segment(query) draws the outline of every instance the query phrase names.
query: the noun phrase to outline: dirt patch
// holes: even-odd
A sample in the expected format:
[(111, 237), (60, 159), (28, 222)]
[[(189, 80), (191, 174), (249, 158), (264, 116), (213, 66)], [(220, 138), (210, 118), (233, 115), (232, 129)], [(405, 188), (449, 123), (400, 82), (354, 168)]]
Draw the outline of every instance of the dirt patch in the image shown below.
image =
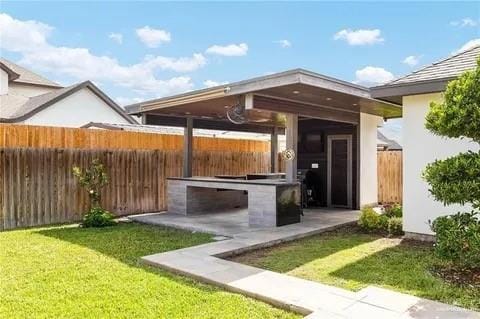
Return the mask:
[(434, 267), (430, 270), (434, 276), (436, 276), (449, 283), (461, 286), (479, 289), (480, 287), (480, 268), (476, 268), (470, 269), (469, 268), (461, 269), (449, 266), (441, 266), (439, 265)]

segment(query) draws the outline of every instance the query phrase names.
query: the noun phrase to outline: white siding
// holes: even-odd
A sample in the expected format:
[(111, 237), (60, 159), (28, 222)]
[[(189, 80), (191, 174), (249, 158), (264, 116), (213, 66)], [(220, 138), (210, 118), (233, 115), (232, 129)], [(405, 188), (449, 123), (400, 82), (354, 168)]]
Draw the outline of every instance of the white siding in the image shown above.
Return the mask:
[(36, 85), (22, 84), (14, 82), (10, 82), (9, 93), (11, 94), (20, 95), (28, 97), (31, 97), (51, 92), (58, 89), (58, 88), (43, 87), (41, 86)]
[(0, 69), (0, 95), (3, 95), (8, 93), (8, 87), (9, 89), (8, 82), (8, 74), (2, 69)]
[(35, 125), (59, 126), (72, 127), (80, 127), (90, 122), (123, 123), (128, 123), (128, 121), (115, 111), (89, 89), (85, 88), (63, 99), (34, 115), (25, 121), (24, 124)]
[(378, 191), (377, 168), (377, 127), (380, 126), (383, 121), (381, 117), (364, 113), (360, 113), (360, 206), (375, 204), (378, 202)]
[(425, 117), (428, 112), (430, 101), (441, 101), (441, 95), (440, 93), (411, 96), (403, 97), (403, 163), (404, 167), (403, 182), (404, 230), (408, 232), (424, 234), (432, 234), (428, 222), (439, 216), (458, 212), (463, 207), (456, 205), (446, 207), (441, 203), (434, 201), (428, 191), (428, 185), (421, 177), (422, 172), (428, 163), (432, 162), (436, 159), (444, 159), (448, 157), (465, 151), (478, 149), (476, 144), (467, 140), (443, 138), (432, 134), (425, 128)]

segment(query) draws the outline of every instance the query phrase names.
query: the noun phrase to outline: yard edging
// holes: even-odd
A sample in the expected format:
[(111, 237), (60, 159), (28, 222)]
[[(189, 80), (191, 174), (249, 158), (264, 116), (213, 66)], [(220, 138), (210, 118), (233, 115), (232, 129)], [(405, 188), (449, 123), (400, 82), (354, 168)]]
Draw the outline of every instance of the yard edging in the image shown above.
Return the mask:
[(323, 318), (327, 316), (338, 318), (359, 318), (368, 317), (395, 318), (424, 318), (434, 312), (437, 318), (480, 318), (480, 313), (442, 303), (421, 298), (373, 286), (369, 286), (357, 292), (354, 292), (339, 288), (226, 260), (220, 258), (234, 255), (324, 232), (352, 223), (353, 222), (334, 223), (320, 228), (307, 230), (295, 225), (291, 225), (278, 228), (271, 234), (267, 236), (260, 231), (236, 234), (230, 239), (158, 254), (141, 257), (143, 262), (152, 266), (163, 268), (211, 284), (219, 286), (230, 291), (243, 294), (279, 307), (288, 310), (313, 318)]

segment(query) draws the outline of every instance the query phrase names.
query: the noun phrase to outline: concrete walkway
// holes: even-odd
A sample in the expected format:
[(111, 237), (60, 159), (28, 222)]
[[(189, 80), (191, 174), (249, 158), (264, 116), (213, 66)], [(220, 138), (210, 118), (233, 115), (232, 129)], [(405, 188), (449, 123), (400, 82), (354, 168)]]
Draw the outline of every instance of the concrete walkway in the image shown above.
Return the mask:
[[(243, 212), (239, 211), (230, 216), (226, 213), (221, 216), (205, 215), (194, 217), (174, 216), (167, 214), (154, 214), (130, 217), (132, 220), (159, 225), (178, 227), (192, 230), (203, 230), (218, 235), (229, 236), (229, 239), (206, 244), (143, 257), (143, 262), (219, 286), (231, 291), (240, 293), (307, 316), (306, 318), (376, 318), (380, 319), (399, 318), (428, 318), (449, 319), (480, 318), (480, 313), (371, 286), (356, 292), (346, 290), (229, 261), (222, 258), (255, 249), (265, 247), (319, 233), (353, 222), (357, 219), (358, 212), (344, 211), (307, 212), (302, 223), (275, 228), (263, 229), (246, 229), (240, 224), (232, 225), (231, 222), (242, 217)], [(230, 228), (223, 227), (226, 220), (230, 220)], [(213, 216), (216, 222), (210, 221)]]

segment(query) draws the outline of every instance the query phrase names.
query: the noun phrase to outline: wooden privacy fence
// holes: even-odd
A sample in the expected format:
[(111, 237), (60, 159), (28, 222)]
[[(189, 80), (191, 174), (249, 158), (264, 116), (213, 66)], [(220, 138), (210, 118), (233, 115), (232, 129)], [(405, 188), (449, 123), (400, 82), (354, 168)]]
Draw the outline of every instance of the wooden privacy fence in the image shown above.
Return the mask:
[(402, 176), (402, 151), (378, 151), (377, 154), (378, 188), (378, 199), (379, 203), (402, 203), (402, 189), (403, 185)]
[[(160, 150), (181, 150), (183, 147), (183, 135), (172, 135), (113, 130), (88, 129), (21, 125), (14, 125), (0, 124), (0, 148), (28, 147), (43, 148), (70, 148), (93, 149), (137, 149)], [(265, 141), (238, 139), (215, 138), (205, 137), (194, 137), (193, 149), (216, 151), (224, 151), (267, 152), (270, 148), (270, 143)]]
[[(102, 202), (106, 208), (119, 216), (134, 213), (160, 211), (166, 209), (166, 177), (181, 175), (183, 155), (181, 151), (163, 150), (102, 150), (8, 148), (0, 150), (0, 230), (31, 226), (78, 221), (89, 206), (86, 191), (77, 186), (77, 182), (72, 173), (72, 166), (77, 165), (83, 168), (87, 167), (94, 158), (98, 158), (104, 163), (111, 181), (102, 192)], [(200, 176), (211, 176), (217, 174), (245, 174), (249, 172), (268, 172), (270, 160), (268, 152), (224, 152), (196, 151), (194, 155), (194, 174)]]

